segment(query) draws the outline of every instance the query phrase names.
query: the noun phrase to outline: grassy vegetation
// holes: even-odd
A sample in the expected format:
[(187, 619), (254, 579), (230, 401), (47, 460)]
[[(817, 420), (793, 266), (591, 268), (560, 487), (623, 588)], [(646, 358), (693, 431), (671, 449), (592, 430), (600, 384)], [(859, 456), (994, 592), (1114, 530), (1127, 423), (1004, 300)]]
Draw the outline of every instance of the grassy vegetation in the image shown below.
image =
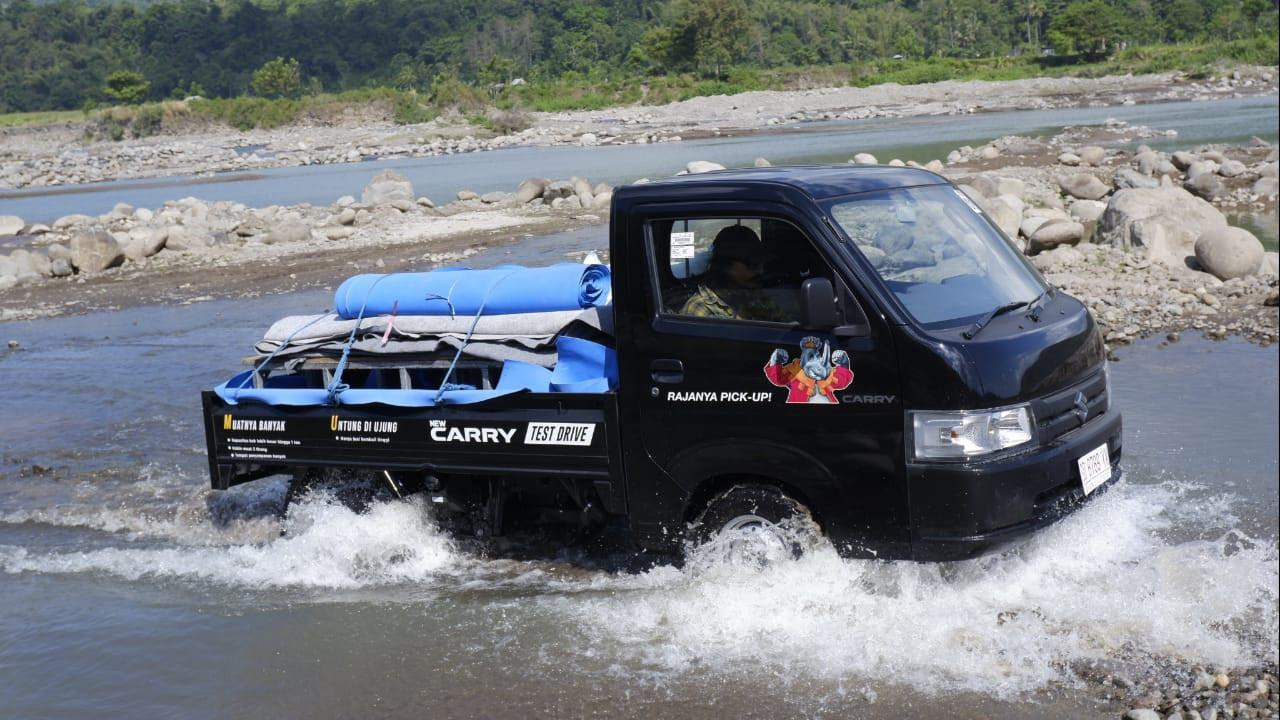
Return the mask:
[(70, 110), (72, 111), (46, 111), (0, 114), (0, 128), (47, 125), (82, 120), (85, 115), (80, 111)]
[[(893, 82), (906, 85), (951, 80), (1009, 80), (1036, 77), (1077, 76), (1086, 77), (1181, 70), (1197, 78), (1212, 74), (1228, 63), (1280, 66), (1280, 44), (1274, 36), (1235, 41), (1129, 47), (1104, 60), (1090, 61), (1077, 57), (1006, 57), (975, 59), (882, 60), (847, 64), (771, 69), (733, 68), (719, 81), (685, 73), (650, 77), (570, 73), (557, 79), (511, 86), (493, 96), (452, 76), (440, 76), (427, 93), (376, 88), (276, 99), (247, 96), (223, 99), (202, 99), (112, 107), (90, 112), (87, 134), (99, 139), (137, 137), (217, 123), (243, 130), (278, 127), (301, 121), (339, 122), (352, 110), (410, 125), (428, 121), (451, 109), (459, 112), (477, 126), (498, 133), (518, 132), (531, 124), (527, 111), (597, 110), (622, 105), (656, 105), (703, 96), (733, 94), (756, 90), (777, 90), (849, 85), (861, 87)], [(78, 110), (0, 115), (0, 128), (80, 120), (86, 116)]]

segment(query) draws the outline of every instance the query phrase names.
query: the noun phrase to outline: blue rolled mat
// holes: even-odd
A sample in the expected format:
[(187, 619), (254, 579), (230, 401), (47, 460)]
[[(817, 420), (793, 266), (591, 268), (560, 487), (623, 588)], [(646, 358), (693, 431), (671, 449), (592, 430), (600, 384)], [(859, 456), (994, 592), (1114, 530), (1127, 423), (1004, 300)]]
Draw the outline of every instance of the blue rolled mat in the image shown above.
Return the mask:
[(368, 274), (356, 275), (343, 282), (335, 293), (335, 310), (342, 319), (354, 319), (362, 315), (366, 317), (392, 313), (393, 306), (399, 315), (475, 315), (483, 309), (484, 316), (583, 309), (605, 304), (610, 297), (611, 277), (607, 266), (596, 264), (561, 263), (555, 265), (533, 268), (511, 265), (482, 270), (452, 268), (420, 273)]

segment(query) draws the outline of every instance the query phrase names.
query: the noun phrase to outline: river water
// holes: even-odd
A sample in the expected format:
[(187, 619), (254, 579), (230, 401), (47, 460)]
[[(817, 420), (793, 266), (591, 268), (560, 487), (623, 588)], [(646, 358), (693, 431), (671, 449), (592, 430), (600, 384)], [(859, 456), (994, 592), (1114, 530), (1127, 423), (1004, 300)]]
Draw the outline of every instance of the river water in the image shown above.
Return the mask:
[[(1146, 341), (1120, 350), (1113, 383), (1126, 426), (1126, 479), (1073, 516), (997, 556), (943, 565), (842, 560), (823, 547), (798, 561), (755, 572), (706, 562), (635, 567), (624, 558), (576, 555), (530, 562), (480, 557), (441, 536), (417, 502), (382, 504), (362, 516), (312, 497), (279, 520), (285, 485), (271, 478), (218, 494), (209, 491), (197, 392), (226, 378), (273, 318), (317, 311), (332, 303), (326, 291), (147, 308), (2, 325), (0, 332), (21, 346), (0, 356), (0, 716), (17, 718), (154, 717), (621, 716), (1026, 717), (1074, 718), (1115, 716), (1092, 677), (1105, 669), (1144, 683), (1196, 663), (1236, 667), (1277, 660), (1279, 410), (1276, 392), (1280, 355), (1239, 340)], [(432, 167), (461, 167), (447, 187), (495, 187), (530, 174), (596, 173), (605, 180), (666, 172), (697, 153), (685, 144), (644, 148), (515, 150), (398, 163), (430, 180)], [(831, 159), (831, 133), (849, 133), (840, 156), (903, 132), (886, 123), (880, 130), (815, 128), (787, 134), (707, 141), (707, 157), (739, 165), (760, 154), (779, 159)], [(1042, 126), (990, 116), (926, 120), (909, 132), (939, 147), (887, 153), (925, 161), (944, 147), (1084, 120), (1052, 112)], [(590, 228), (487, 249), (468, 263), (551, 262), (576, 249), (605, 249), (604, 228)], [(299, 170), (322, 186), (323, 200), (358, 189), (380, 164), (280, 170), (279, 193), (299, 184)], [(1169, 128), (1163, 117), (1184, 117), (1183, 141), (1211, 107), (1200, 103), (1179, 115), (1166, 106), (1081, 111)], [(1241, 115), (1269, 109), (1238, 132), (1275, 137), (1275, 100), (1232, 101)], [(84, 212), (89, 195), (58, 196)], [(181, 195), (238, 184), (174, 188)], [(278, 195), (252, 203), (299, 201)]]
[(73, 212), (94, 215), (109, 212), (116, 203), (152, 208), (189, 195), (208, 201), (237, 201), (252, 207), (298, 203), (328, 204), (344, 194), (359, 195), (372, 176), (384, 168), (393, 168), (410, 179), (418, 193), (445, 202), (461, 189), (478, 190), (512, 189), (529, 176), (563, 178), (579, 174), (595, 182), (626, 183), (644, 176), (670, 176), (692, 159), (707, 159), (731, 166), (750, 166), (756, 157), (765, 156), (775, 164), (844, 163), (856, 152), (874, 152), (884, 163), (893, 158), (923, 162), (943, 158), (960, 145), (980, 145), (1004, 134), (1051, 135), (1070, 125), (1097, 125), (1112, 117), (1134, 124), (1179, 131), (1177, 138), (1156, 138), (1139, 141), (1166, 150), (1190, 148), (1203, 143), (1247, 144), (1254, 135), (1274, 143), (1279, 139), (1276, 96), (1211, 101), (892, 119), (802, 123), (775, 132), (657, 144), (593, 147), (514, 148), (488, 152), (370, 162), (266, 169), (250, 173), (228, 173), (207, 177), (181, 176), (0, 192), (0, 212), (21, 216), (29, 222), (48, 222)]
[[(1195, 662), (1238, 667), (1276, 659), (1277, 639), (1278, 356), (1275, 348), (1189, 338), (1169, 346), (1151, 340), (1122, 350), (1114, 369), (1116, 401), (1126, 416), (1126, 479), (1083, 510), (1004, 553), (971, 562), (938, 565), (842, 560), (827, 548), (763, 572), (700, 562), (633, 569), (608, 556), (522, 561), (478, 557), (441, 536), (417, 502), (383, 504), (363, 516), (314, 498), (277, 520), (285, 483), (270, 478), (219, 494), (209, 492), (197, 391), (223, 380), (273, 317), (323, 308), (331, 296), (315, 291), (247, 300), (221, 300), (174, 308), (151, 307), (4, 325), (21, 349), (0, 356), (4, 388), (0, 416), (0, 716), (21, 718), (143, 717), (632, 716), (1025, 717), (1029, 701), (1037, 717), (1113, 717), (1114, 712), (1085, 677), (1098, 664), (1142, 682)], [(603, 245), (598, 229), (485, 251), (474, 264), (557, 260), (566, 250)]]

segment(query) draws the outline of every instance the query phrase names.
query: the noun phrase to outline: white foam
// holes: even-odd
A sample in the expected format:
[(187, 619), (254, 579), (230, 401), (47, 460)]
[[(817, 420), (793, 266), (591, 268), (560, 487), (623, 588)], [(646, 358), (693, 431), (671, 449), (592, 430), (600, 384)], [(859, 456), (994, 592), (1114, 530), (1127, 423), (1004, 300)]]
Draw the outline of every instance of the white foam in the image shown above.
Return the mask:
[(1254, 545), (1232, 533), (1216, 540), (1168, 544), (1160, 537), (1176, 519), (1182, 489), (1166, 486), (1122, 485), (1066, 521), (1043, 532), (1015, 551), (966, 563), (943, 565), (840, 560), (828, 546), (795, 561), (755, 572), (739, 567), (658, 568), (642, 575), (598, 577), (589, 596), (547, 596), (541, 602), (569, 617), (586, 635), (585, 642), (629, 667), (642, 666), (677, 674), (708, 667), (727, 672), (759, 668), (776, 677), (893, 678), (930, 693), (962, 689), (1007, 697), (1072, 677), (1068, 668), (1083, 661), (1149, 654), (1233, 667), (1275, 657), (1277, 645), (1277, 581), (1280, 568), (1274, 546)]
[(212, 547), (110, 548), (89, 551), (37, 554), (14, 546), (0, 546), (0, 569), (10, 573), (31, 572), (61, 573), (102, 572), (133, 580), (148, 578), (175, 578), (210, 581), (233, 586), (257, 588), (302, 587), (351, 588), (427, 580), (459, 557), (429, 519), (421, 501), (377, 504), (361, 515), (320, 496), (314, 496), (293, 506), (284, 524), (286, 535), (268, 543)]

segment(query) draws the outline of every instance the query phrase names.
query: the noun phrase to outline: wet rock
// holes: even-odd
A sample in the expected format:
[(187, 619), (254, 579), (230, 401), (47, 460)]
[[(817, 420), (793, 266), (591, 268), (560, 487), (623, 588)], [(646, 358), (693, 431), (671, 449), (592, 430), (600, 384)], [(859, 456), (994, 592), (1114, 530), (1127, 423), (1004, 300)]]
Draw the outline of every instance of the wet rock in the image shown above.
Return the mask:
[(535, 200), (543, 197), (543, 193), (549, 182), (547, 179), (537, 178), (528, 178), (520, 183), (516, 190), (514, 197), (517, 204), (523, 205)]
[(1213, 228), (1201, 235), (1194, 245), (1195, 257), (1203, 268), (1220, 279), (1224, 280), (1256, 274), (1262, 264), (1264, 256), (1264, 248), (1257, 238), (1241, 227)]
[(766, 159), (762, 157), (757, 157), (754, 161), (753, 166), (758, 168), (765, 167), (772, 167), (772, 163)]
[(20, 234), (25, 226), (23, 219), (14, 215), (0, 215), (0, 236), (11, 236)]
[(685, 170), (690, 174), (696, 174), (721, 170), (725, 170), (725, 166), (715, 162), (700, 160), (687, 162)]
[(412, 184), (406, 177), (391, 169), (384, 169), (377, 174), (364, 189), (362, 195), (362, 201), (367, 205), (390, 204), (398, 199), (412, 204), (415, 200), (415, 194)]
[(1096, 146), (1087, 146), (1079, 150), (1078, 155), (1081, 163), (1094, 166), (1098, 166), (1104, 164), (1106, 157), (1106, 152), (1102, 147)]
[(125, 258), (124, 252), (115, 238), (105, 231), (93, 230), (77, 233), (71, 240), (70, 247), (72, 264), (80, 272), (97, 272), (118, 266), (124, 262)]
[(1118, 171), (1115, 175), (1114, 180), (1114, 184), (1118, 189), (1141, 188), (1155, 188), (1160, 186), (1159, 181), (1147, 174), (1127, 168)]
[(1202, 174), (1194, 178), (1186, 180), (1183, 184), (1184, 188), (1201, 198), (1208, 200), (1212, 200), (1222, 195), (1225, 191), (1225, 186), (1219, 178), (1212, 174)]
[(592, 187), (587, 179), (575, 176), (569, 180), (573, 185), (575, 195), (577, 196), (582, 207), (592, 207)]
[(879, 164), (877, 158), (873, 154), (867, 153), (856, 153), (850, 161), (855, 164), (872, 165)]
[(1058, 184), (1066, 194), (1079, 199), (1097, 200), (1107, 195), (1110, 190), (1107, 185), (1093, 175), (1086, 173), (1079, 173), (1058, 178)]
[(565, 181), (555, 181), (548, 184), (545, 188), (542, 196), (544, 201), (551, 205), (556, 199), (563, 199), (571, 196), (576, 196), (576, 192), (572, 183)]

